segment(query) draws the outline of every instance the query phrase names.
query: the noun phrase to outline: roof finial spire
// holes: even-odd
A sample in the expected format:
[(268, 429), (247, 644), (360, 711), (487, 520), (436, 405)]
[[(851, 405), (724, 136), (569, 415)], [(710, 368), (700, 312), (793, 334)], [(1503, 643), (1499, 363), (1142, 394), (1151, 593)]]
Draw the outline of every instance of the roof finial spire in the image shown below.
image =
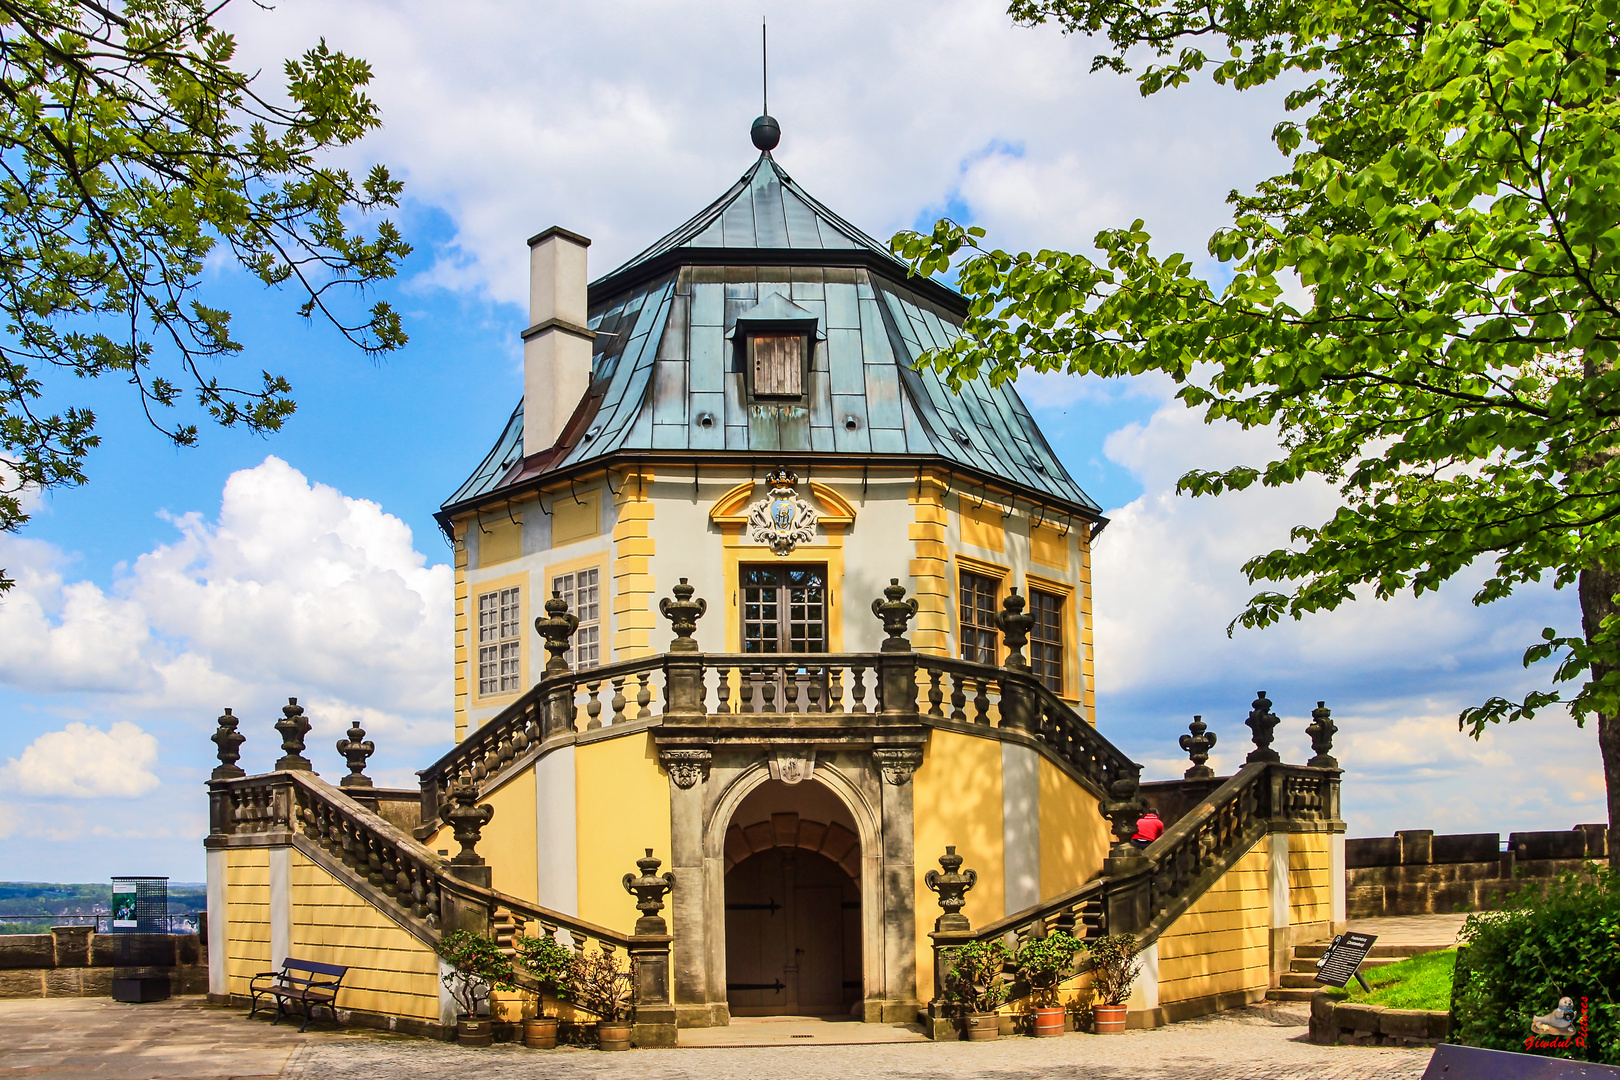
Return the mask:
[(756, 148), (767, 154), (780, 143), (780, 128), (776, 120), (770, 116), (768, 108), (768, 47), (766, 22), (762, 17), (762, 115), (755, 120), (751, 129), (751, 139)]

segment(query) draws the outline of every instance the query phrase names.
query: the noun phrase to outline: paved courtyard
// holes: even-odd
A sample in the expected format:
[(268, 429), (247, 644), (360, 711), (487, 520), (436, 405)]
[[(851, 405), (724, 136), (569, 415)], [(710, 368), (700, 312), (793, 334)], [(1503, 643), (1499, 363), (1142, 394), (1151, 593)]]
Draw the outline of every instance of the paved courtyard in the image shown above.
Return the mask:
[[(509, 1045), (473, 1050), (426, 1040), (361, 1032), (313, 1032), (301, 1037), (294, 1028), (247, 1020), (242, 1010), (211, 1007), (192, 997), (145, 1005), (120, 1005), (105, 999), (0, 1001), (0, 1025), (7, 1033), (7, 1048), (0, 1056), (0, 1080), (27, 1077), (31, 1080), (258, 1080), (459, 1080), (472, 1075), (498, 1080), (823, 1080), (882, 1078), (921, 1080), (979, 1077), (1001, 1080), (1084, 1077), (1088, 1080), (1417, 1080), (1431, 1055), (1427, 1049), (1317, 1047), (1304, 1041), (1307, 1012), (1304, 1005), (1263, 1006), (1120, 1036), (1069, 1035), (1053, 1039), (1007, 1038), (994, 1043), (932, 1042), (826, 1045), (854, 1025), (826, 1024), (823, 1045), (696, 1047), (611, 1054), (575, 1049), (537, 1051)], [(815, 1037), (819, 1030), (810, 1022), (791, 1026)]]

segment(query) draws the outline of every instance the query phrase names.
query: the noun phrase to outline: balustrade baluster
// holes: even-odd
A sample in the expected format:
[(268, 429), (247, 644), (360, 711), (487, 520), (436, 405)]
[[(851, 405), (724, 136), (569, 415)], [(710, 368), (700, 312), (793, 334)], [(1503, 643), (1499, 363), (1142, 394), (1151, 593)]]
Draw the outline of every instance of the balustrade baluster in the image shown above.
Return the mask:
[(414, 917), (421, 920), (427, 915), (426, 892), (424, 885), (424, 868), (413, 860), (410, 864), (409, 892), (411, 899), (411, 910)]
[(966, 715), (964, 709), (966, 702), (966, 697), (964, 689), (965, 676), (959, 672), (952, 672), (952, 691), (950, 699), (952, 704), (951, 720), (966, 722)]
[(928, 716), (932, 718), (943, 718), (944, 714), (942, 709), (943, 693), (941, 688), (942, 672), (937, 668), (928, 668), (929, 686), (927, 693), (927, 699), (929, 703)]
[(614, 675), (611, 680), (614, 693), (610, 703), (612, 712), (610, 724), (616, 725), (625, 722), (625, 708), (627, 703), (623, 691), (626, 676), (620, 675)]
[(600, 700), (601, 679), (597, 679), (587, 683), (588, 702), (586, 709), (589, 719), (586, 725), (586, 731), (601, 729), (602, 725), (600, 717), (602, 710), (602, 704)]
[(542, 928), (542, 937), (555, 941), (559, 926), (556, 922), (548, 920), (543, 917), (539, 920)]
[(367, 879), (374, 887), (383, 888), (385, 879), (382, 856), (382, 842), (365, 831), (366, 853), (368, 867), (366, 875)]
[(762, 703), (763, 707), (761, 711), (767, 713), (775, 712), (776, 670), (771, 670), (768, 677), (763, 679), (760, 687), (763, 700)]
[(652, 696), (649, 684), (650, 673), (644, 671), (637, 675), (638, 686), (637, 693), (637, 704), (639, 710), (636, 719), (645, 719), (652, 716), (649, 706)]
[(722, 665), (717, 667), (717, 684), (716, 693), (717, 703), (715, 711), (718, 714), (731, 714), (729, 676), (731, 667)]
[(783, 670), (784, 696), (784, 713), (799, 713), (798, 701), (800, 692), (801, 669), (786, 667)]
[(582, 954), (588, 939), (586, 935), (580, 931), (569, 927), (569, 931), (575, 951)]
[(987, 693), (989, 682), (988, 678), (980, 677), (973, 681), (977, 691), (974, 698), (975, 715), (974, 722), (985, 725), (989, 725), (989, 709), (990, 701)]
[(806, 686), (809, 704), (807, 711), (811, 713), (820, 713), (826, 711), (821, 702), (822, 679), (828, 669), (823, 668), (808, 673)]
[(828, 713), (843, 713), (843, 669), (838, 667), (828, 669)]
[(857, 662), (851, 665), (853, 676), (853, 685), (851, 691), (851, 707), (849, 712), (853, 714), (866, 714), (868, 710), (865, 703), (866, 695), (864, 681), (865, 665)]

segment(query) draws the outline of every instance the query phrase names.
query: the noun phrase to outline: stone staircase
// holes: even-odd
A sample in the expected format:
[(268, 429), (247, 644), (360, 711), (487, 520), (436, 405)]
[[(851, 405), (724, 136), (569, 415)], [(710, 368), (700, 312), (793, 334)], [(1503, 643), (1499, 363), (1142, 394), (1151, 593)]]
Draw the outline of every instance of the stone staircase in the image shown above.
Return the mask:
[[(1296, 946), (1292, 950), (1288, 971), (1277, 977), (1277, 984), (1268, 991), (1268, 999), (1272, 1001), (1309, 1001), (1313, 993), (1322, 986), (1314, 981), (1317, 962), (1332, 940), (1325, 940)], [(1442, 950), (1451, 946), (1437, 944), (1375, 944), (1360, 969), (1364, 972), (1416, 955)]]

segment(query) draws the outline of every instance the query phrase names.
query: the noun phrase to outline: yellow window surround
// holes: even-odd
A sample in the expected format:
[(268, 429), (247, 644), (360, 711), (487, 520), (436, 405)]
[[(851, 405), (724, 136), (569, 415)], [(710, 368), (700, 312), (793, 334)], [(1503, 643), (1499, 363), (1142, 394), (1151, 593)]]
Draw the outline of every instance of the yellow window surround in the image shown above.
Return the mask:
[(531, 574), (519, 573), (473, 583), (469, 589), (468, 604), (468, 684), (469, 696), (474, 706), (481, 707), (507, 704), (529, 688), (521, 684), (519, 689), (489, 694), (481, 694), (479, 673), (478, 598), (493, 592), (514, 587), (519, 587), (519, 661), (520, 683), (526, 683), (530, 656), (530, 634), (526, 631), (531, 625)]
[(1063, 691), (1057, 696), (1071, 704), (1080, 704), (1081, 675), (1079, 642), (1082, 625), (1081, 614), (1076, 603), (1076, 590), (1074, 585), (1033, 574), (1026, 574), (1026, 593), (1041, 592), (1061, 598), (1063, 604), (1062, 653)]

